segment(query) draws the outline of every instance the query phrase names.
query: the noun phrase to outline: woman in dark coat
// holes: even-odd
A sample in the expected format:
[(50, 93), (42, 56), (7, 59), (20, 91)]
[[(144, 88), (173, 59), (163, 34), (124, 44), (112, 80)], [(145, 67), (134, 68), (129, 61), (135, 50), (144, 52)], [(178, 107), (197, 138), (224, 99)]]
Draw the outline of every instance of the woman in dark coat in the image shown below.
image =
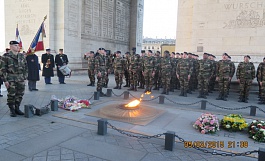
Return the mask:
[(29, 89), (30, 91), (35, 90), (33, 91), (38, 91), (38, 89), (36, 87), (36, 81), (39, 81), (40, 80), (39, 75), (40, 66), (38, 60), (38, 56), (34, 55), (36, 54), (30, 54), (32, 55), (27, 55), (26, 60), (27, 60), (28, 70), (28, 83)]
[(55, 66), (54, 61), (54, 57), (51, 53), (50, 55), (50, 49), (46, 49), (46, 53), (44, 54), (42, 54), (41, 61), (43, 64), (42, 72), (42, 76), (44, 76), (45, 82), (47, 84), (52, 84), (51, 81), (51, 77), (55, 76), (54, 75), (53, 67), (54, 68)]
[(56, 55), (55, 59), (55, 63), (57, 67), (57, 74), (59, 81), (60, 84), (67, 84), (63, 81), (65, 80), (65, 76), (63, 75), (59, 69), (60, 67), (68, 64), (68, 58), (66, 54), (63, 54), (63, 49), (59, 49), (59, 54)]

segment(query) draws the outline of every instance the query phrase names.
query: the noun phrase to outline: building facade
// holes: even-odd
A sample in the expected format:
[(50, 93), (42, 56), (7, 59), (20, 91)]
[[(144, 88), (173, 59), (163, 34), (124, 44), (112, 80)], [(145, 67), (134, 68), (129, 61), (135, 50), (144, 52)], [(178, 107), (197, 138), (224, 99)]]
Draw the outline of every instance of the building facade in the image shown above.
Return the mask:
[(160, 51), (161, 53), (161, 45), (166, 44), (175, 44), (175, 41), (177, 40), (173, 39), (163, 39), (149, 38), (145, 38), (143, 39), (142, 50), (152, 50), (153, 53), (157, 52), (155, 51)]

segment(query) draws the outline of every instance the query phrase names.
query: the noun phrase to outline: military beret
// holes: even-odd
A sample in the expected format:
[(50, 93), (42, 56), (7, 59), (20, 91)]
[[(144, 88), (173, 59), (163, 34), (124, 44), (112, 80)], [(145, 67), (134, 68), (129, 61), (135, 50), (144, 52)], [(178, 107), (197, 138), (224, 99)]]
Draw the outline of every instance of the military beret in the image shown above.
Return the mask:
[(181, 54), (177, 52), (176, 55), (180, 55)]
[(59, 49), (59, 51), (63, 51), (63, 49)]
[(199, 57), (199, 55), (194, 55), (197, 57)]
[(17, 41), (11, 41), (10, 40), (9, 45), (19, 44)]
[(121, 54), (121, 51), (120, 51), (115, 52)]
[(46, 51), (50, 51), (50, 48), (47, 48)]
[(248, 57), (250, 59), (252, 58), (248, 55), (247, 55), (243, 57)]
[(153, 53), (152, 50), (148, 50), (149, 53)]
[(182, 53), (188, 55), (188, 53), (186, 52)]
[(230, 56), (226, 53), (223, 53), (223, 55), (228, 56)]
[(215, 57), (217, 56), (213, 55), (214, 58), (217, 58)]
[(136, 50), (136, 47), (133, 47), (132, 50)]
[(228, 58), (231, 59), (231, 56), (228, 55)]
[(157, 54), (160, 54), (160, 51), (156, 51)]
[(208, 53), (204, 53), (204, 55), (210, 55)]
[(130, 54), (130, 52), (126, 52), (125, 54)]
[(141, 50), (141, 53), (145, 53), (145, 50)]

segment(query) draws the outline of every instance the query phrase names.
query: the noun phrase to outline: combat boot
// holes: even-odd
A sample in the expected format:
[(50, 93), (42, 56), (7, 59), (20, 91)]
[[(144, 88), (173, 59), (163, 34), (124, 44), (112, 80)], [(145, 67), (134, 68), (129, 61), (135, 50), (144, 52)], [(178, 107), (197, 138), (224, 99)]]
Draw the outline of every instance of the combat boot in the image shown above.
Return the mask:
[(15, 113), (18, 115), (24, 115), (24, 114), (19, 108), (19, 103), (16, 103), (15, 106)]
[(155, 86), (153, 89), (154, 90), (159, 90), (158, 85), (156, 83)]
[(128, 82), (127, 80), (126, 83), (123, 87), (129, 87)]
[(248, 103), (248, 97), (245, 97), (244, 102), (247, 103)]
[(14, 105), (9, 104), (8, 107), (9, 105), (10, 111), (10, 116), (12, 117), (16, 117), (17, 115), (15, 111)]
[(202, 98), (207, 99), (206, 93), (202, 92)]
[(182, 88), (179, 96), (184, 96), (184, 90)]
[(121, 89), (122, 84), (120, 84), (118, 89)]
[(196, 98), (203, 98), (202, 95), (202, 91), (199, 91), (199, 96)]
[(183, 96), (186, 97), (187, 97), (187, 90), (184, 90), (183, 92)]
[(146, 87), (145, 91), (143, 92), (145, 93), (149, 91), (150, 90)]
[(95, 82), (93, 80), (92, 85), (93, 88), (95, 86)]
[(223, 99), (222, 94), (221, 92), (218, 97), (217, 96), (216, 100), (222, 100)]
[(223, 100), (226, 101), (227, 101), (227, 93), (225, 93), (223, 97)]
[(119, 87), (117, 83), (116, 82), (116, 86), (112, 89), (119, 89)]
[(240, 96), (238, 102), (243, 102), (244, 101), (242, 96)]
[(107, 95), (102, 92), (102, 88), (99, 90), (100, 94), (99, 93), (100, 97), (103, 97)]
[(92, 86), (92, 81), (91, 83), (86, 86)]

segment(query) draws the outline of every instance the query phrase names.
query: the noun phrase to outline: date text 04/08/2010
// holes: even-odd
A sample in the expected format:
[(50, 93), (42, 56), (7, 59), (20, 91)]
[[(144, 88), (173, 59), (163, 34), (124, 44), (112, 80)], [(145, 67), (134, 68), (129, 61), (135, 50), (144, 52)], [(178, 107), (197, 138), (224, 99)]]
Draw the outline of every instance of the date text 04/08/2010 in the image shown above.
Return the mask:
[(201, 148), (248, 148), (248, 141), (225, 141), (227, 142), (223, 141), (185, 141), (184, 143), (184, 147), (187, 148), (194, 148), (192, 147)]

